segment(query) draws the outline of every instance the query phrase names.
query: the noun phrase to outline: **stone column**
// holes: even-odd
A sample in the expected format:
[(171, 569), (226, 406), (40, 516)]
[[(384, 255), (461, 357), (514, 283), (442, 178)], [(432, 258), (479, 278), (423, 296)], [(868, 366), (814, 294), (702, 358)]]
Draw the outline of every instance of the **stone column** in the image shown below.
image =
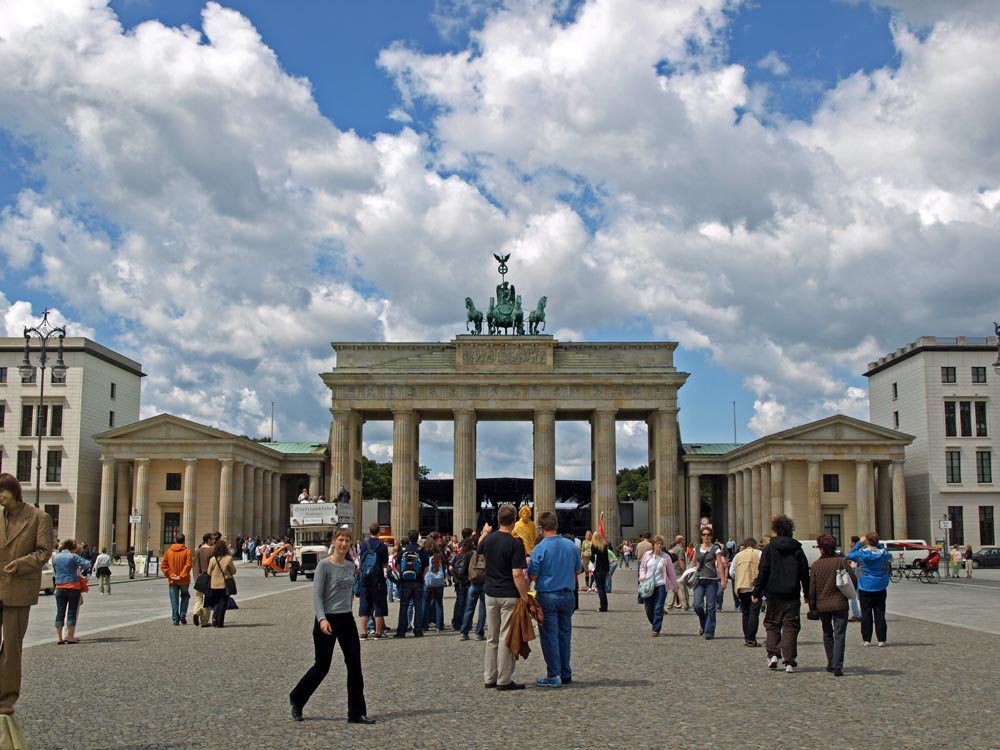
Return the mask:
[(197, 548), (196, 539), (196, 519), (197, 497), (196, 491), (197, 485), (197, 471), (198, 459), (184, 459), (183, 490), (182, 532), (185, 536), (189, 545)]
[(807, 461), (807, 517), (802, 525), (803, 532), (802, 538), (814, 538), (818, 533), (817, 529), (822, 528), (821, 519), (821, 498), (820, 494), (821, 486), (821, 477), (820, 473), (821, 465), (819, 460), (814, 459)]
[(770, 506), (765, 507), (762, 503), (761, 482), (761, 468), (759, 464), (751, 467), (749, 471), (751, 484), (751, 501), (754, 512), (754, 533), (755, 537), (760, 538), (763, 534), (762, 530), (766, 524), (765, 518)]
[(616, 410), (600, 409), (593, 413), (591, 421), (592, 427), (593, 464), (594, 468), (592, 507), (592, 529), (598, 529), (598, 520), (603, 512), (604, 518), (605, 537), (609, 544), (614, 545), (620, 537), (620, 526), (617, 499), (616, 470), (616, 435), (615, 430)]
[(889, 462), (879, 462), (876, 464), (877, 488), (875, 508), (876, 512), (876, 530), (882, 538), (891, 538), (892, 528), (892, 508), (890, 466)]
[(680, 505), (677, 500), (678, 471), (677, 466), (677, 415), (679, 410), (675, 407), (665, 407), (657, 410), (655, 417), (655, 425), (654, 448), (656, 456), (655, 487), (657, 507), (657, 516), (651, 519), (652, 534), (662, 534), (667, 540), (678, 534), (683, 526)]
[[(320, 476), (319, 472), (311, 472), (308, 476), (308, 489), (310, 497), (315, 498), (321, 494), (320, 485)], [(328, 500), (336, 499), (332, 497)], [(338, 486), (338, 492), (339, 490), (339, 484)]]
[(257, 534), (261, 532), (263, 516), (264, 488), (264, 471), (262, 467), (255, 467), (253, 475), (253, 503), (250, 519), (244, 521), (244, 530), (245, 534)]
[(271, 537), (271, 510), (268, 506), (264, 504), (264, 470), (258, 466), (253, 466), (253, 506), (255, 511), (259, 508), (257, 516), (260, 520), (261, 532), (264, 536)]
[(262, 507), (258, 522), (254, 531), (255, 534), (265, 535), (271, 524), (272, 512), (272, 478), (273, 472), (269, 470), (265, 470), (262, 477), (263, 489)]
[(784, 513), (784, 494), (783, 471), (783, 461), (772, 461), (770, 467), (770, 476), (771, 488), (770, 492), (771, 502), (771, 517)]
[(220, 526), (219, 530), (229, 539), (234, 539), (242, 519), (242, 512), (244, 496), (244, 482), (245, 464), (234, 460), (232, 467), (232, 499), (228, 519), (228, 527)]
[(272, 497), (271, 512), (268, 533), (269, 536), (283, 536), (284, 530), (282, 527), (281, 520), (286, 512), (284, 500), (281, 495), (281, 474), (278, 472), (274, 472), (271, 479), (272, 483), (271, 499)]
[(116, 464), (115, 459), (102, 457), (102, 473), (100, 503), (99, 520), (98, 549), (106, 548), (112, 550), (114, 516), (114, 485)]
[[(330, 462), (330, 478), (328, 491), (329, 499), (334, 499), (341, 485), (347, 487), (351, 486), (352, 470), (350, 463), (351, 456), (350, 443), (350, 433), (351, 411), (347, 409), (331, 409), (332, 417), (329, 440)], [(310, 477), (310, 494), (312, 494), (312, 477)]]
[(220, 467), (219, 505), (218, 530), (225, 534), (232, 528), (234, 499), (234, 460), (230, 458), (219, 458)]
[(533, 489), (534, 511), (533, 517), (537, 521), (539, 514), (544, 511), (555, 512), (555, 409), (539, 409), (534, 411), (533, 418)]
[(149, 479), (148, 474), (150, 462), (148, 458), (135, 458), (135, 465), (136, 469), (135, 476), (135, 503), (137, 515), (141, 516), (141, 522), (136, 528), (134, 539), (134, 544), (137, 554), (145, 554), (149, 547), (150, 512), (149, 503)]
[[(656, 412), (652, 412), (647, 415), (645, 422), (647, 426), (647, 455), (648, 477), (648, 516), (647, 529), (658, 534), (658, 520), (661, 516), (660, 512), (659, 499), (657, 492), (657, 473), (655, 440), (658, 416)], [(640, 529), (640, 533), (646, 529)]]
[(746, 511), (745, 523), (748, 534), (755, 535), (758, 527), (758, 521), (757, 517), (759, 510), (759, 505), (755, 507), (753, 502), (751, 469), (744, 469), (741, 471), (742, 477), (744, 504)]
[(454, 509), (453, 530), (454, 535), (460, 535), (462, 529), (467, 527), (475, 530), (477, 503), (476, 467), (477, 423), (475, 411), (470, 409), (456, 409), (453, 414), (454, 442), (454, 477), (453, 488), (454, 492), (453, 505)]
[(413, 513), (412, 502), (414, 477), (413, 462), (414, 447), (413, 441), (416, 419), (415, 413), (411, 410), (399, 410), (393, 412), (392, 496), (390, 515), (393, 535), (398, 540), (403, 540), (410, 529), (414, 528), (412, 521)]
[(735, 484), (732, 474), (726, 474), (727, 494), (727, 536), (737, 541), (737, 544), (741, 543), (743, 538), (739, 538), (737, 527), (737, 518), (735, 488)]
[(729, 483), (734, 488), (734, 492), (736, 512), (736, 525), (738, 541), (740, 542), (748, 536), (747, 526), (746, 522), (747, 516), (745, 504), (744, 487), (742, 477), (742, 472), (734, 472), (729, 475)]
[(761, 515), (765, 525), (769, 525), (772, 516), (771, 511), (772, 500), (771, 499), (771, 471), (769, 463), (762, 463), (760, 469), (761, 503), (762, 511)]
[(857, 460), (856, 465), (856, 502), (858, 523), (860, 527), (858, 535), (862, 535), (874, 529), (874, 522), (869, 501), (870, 488), (869, 483), (870, 462), (865, 460)]
[(263, 529), (260, 520), (260, 509), (254, 504), (253, 489), (253, 466), (249, 464), (244, 464), (243, 469), (243, 508), (244, 522), (247, 528), (247, 532), (256, 536), (263, 534)]
[(893, 517), (892, 538), (901, 539), (907, 538), (907, 511), (906, 490), (904, 470), (904, 461), (895, 459), (892, 463), (892, 505)]
[[(700, 500), (701, 478), (700, 474), (695, 473), (688, 476), (688, 511), (687, 528), (686, 537), (692, 539), (696, 539), (698, 535), (700, 515)], [(717, 520), (713, 517), (713, 523)]]

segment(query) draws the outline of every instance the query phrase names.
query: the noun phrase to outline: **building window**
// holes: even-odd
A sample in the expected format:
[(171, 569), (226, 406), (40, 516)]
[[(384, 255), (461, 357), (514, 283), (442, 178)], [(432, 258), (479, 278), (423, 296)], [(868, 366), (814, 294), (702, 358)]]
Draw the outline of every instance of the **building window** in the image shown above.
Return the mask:
[(972, 367), (971, 369), (972, 383), (986, 383), (986, 366), (980, 366), (978, 367)]
[(961, 455), (960, 451), (952, 451), (946, 451), (946, 483), (953, 484), (961, 483)]
[(7, 367), (0, 367), (0, 384), (7, 384)]
[(110, 385), (110, 397), (113, 401), (116, 397), (116, 384), (112, 382)]
[(66, 384), (66, 371), (61, 376), (57, 376), (54, 368), (51, 372), (50, 382), (53, 384)]
[(113, 428), (115, 425), (115, 414), (114, 410), (109, 412), (109, 417), (108, 424), (109, 428)]
[(946, 437), (957, 437), (956, 409), (956, 405), (954, 401), (944, 401), (945, 421), (945, 431)]
[(22, 384), (32, 384), (36, 383), (37, 373), (37, 368), (33, 367), (30, 374), (26, 379), (22, 374), (21, 380)]
[(0, 430), (4, 429), (5, 425), (5, 421), (6, 403), (0, 403)]
[(182, 487), (181, 473), (166, 473), (166, 482), (165, 489), (168, 491), (180, 491)]
[(47, 431), (48, 413), (48, 406), (39, 406), (36, 417), (35, 434), (37, 436), (45, 436)]
[(841, 533), (841, 528), (842, 518), (840, 514), (823, 514), (823, 523), (824, 533), (828, 534), (834, 538), (839, 546), (842, 542)]
[(959, 401), (959, 418), (961, 434), (962, 437), (972, 437), (972, 419), (971, 402), (967, 401)]
[(839, 474), (823, 474), (823, 492), (834, 493), (839, 492)]
[(22, 409), (20, 431), (20, 437), (30, 437), (32, 433), (33, 410), (33, 406), (29, 404), (22, 404)]
[(163, 515), (163, 545), (170, 545), (174, 543), (181, 530), (180, 525), (181, 514), (177, 512), (165, 512)]
[(952, 383), (956, 383), (956, 367), (941, 367), (941, 382), (947, 384)]
[(964, 545), (964, 531), (963, 506), (948, 506), (948, 515), (952, 523), (952, 527), (950, 531), (950, 539), (952, 544)]
[(57, 504), (44, 504), (44, 511), (52, 518), (52, 526), (53, 536), (55, 539), (59, 538), (59, 516), (60, 506)]
[(977, 472), (977, 482), (982, 483), (992, 483), (991, 464), (991, 452), (987, 450), (976, 452)]
[(51, 450), (47, 452), (46, 477), (46, 482), (61, 482), (61, 463), (62, 451), (58, 450)]
[(893, 414), (893, 425), (894, 429), (898, 429), (900, 424), (899, 417), (899, 411), (894, 411)]
[(898, 383), (893, 382), (891, 385), (892, 400), (898, 400)]
[(63, 412), (63, 405), (59, 404), (56, 404), (51, 407), (51, 413), (50, 436), (62, 436)]
[(23, 483), (30, 482), (31, 476), (32, 450), (17, 450), (17, 456), (16, 477), (18, 481)]
[(979, 506), (980, 545), (995, 545), (994, 517), (994, 510), (993, 506)]
[(987, 425), (986, 402), (978, 401), (975, 404), (975, 417), (976, 437), (987, 437)]

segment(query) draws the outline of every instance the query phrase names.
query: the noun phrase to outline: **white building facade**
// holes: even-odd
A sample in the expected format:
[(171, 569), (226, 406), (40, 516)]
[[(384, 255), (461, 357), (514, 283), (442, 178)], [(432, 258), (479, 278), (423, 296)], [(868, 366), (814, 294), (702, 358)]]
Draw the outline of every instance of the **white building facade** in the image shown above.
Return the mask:
[(38, 436), (41, 431), (41, 476), (39, 505), (51, 515), (55, 537), (97, 543), (101, 474), (100, 448), (92, 436), (108, 429), (138, 421), (140, 405), (141, 365), (89, 339), (66, 337), (63, 342), (64, 362), (68, 369), (64, 378), (54, 380), (51, 367), (56, 360), (57, 339), (49, 339), (43, 398), (38, 365), (39, 348), (37, 340), (32, 340), (30, 362), (37, 367), (31, 379), (23, 380), (18, 370), (24, 358), (24, 338), (2, 337), (0, 341), (0, 470), (14, 474), (22, 485), (26, 502), (34, 504), (37, 486)]
[(951, 542), (975, 547), (996, 544), (995, 520), (1000, 504), (1000, 483), (993, 481), (994, 444), (1000, 434), (1000, 377), (992, 368), (997, 355), (996, 338), (957, 338), (923, 337), (869, 364), (865, 374), (869, 382), (870, 422), (914, 435), (913, 443), (906, 449), (905, 474), (908, 515), (907, 524), (909, 538), (924, 538), (929, 542), (946, 538), (940, 522), (945, 519), (952, 520)]

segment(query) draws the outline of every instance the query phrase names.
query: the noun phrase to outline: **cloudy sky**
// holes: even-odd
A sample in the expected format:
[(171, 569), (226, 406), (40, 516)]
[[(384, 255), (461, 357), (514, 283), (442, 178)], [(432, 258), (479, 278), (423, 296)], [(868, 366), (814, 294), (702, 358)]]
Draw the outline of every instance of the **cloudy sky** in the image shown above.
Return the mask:
[[(76, 335), (88, 335), (144, 364), (143, 417), (165, 411), (236, 432), (265, 436), (275, 402), (277, 439), (326, 439), (329, 397), (317, 374), (334, 366), (331, 340), (448, 340), (464, 329), (464, 296), (484, 306), (497, 277), (492, 252), (512, 253), (510, 278), (530, 301), (548, 294), (549, 332), (562, 340), (677, 340), (677, 365), (692, 375), (680, 395), (685, 442), (730, 441), (735, 400), (739, 441), (838, 412), (866, 418), (865, 363), (923, 334), (988, 336), (1000, 314), (996, 296), (1000, 191), (1000, 7), (994, 0), (430, 0), (193, 2), (188, 0), (5, 0), (0, 6), (0, 317), (9, 336), (50, 306)], [(479, 475), (530, 475), (530, 424), (480, 426)], [(559, 476), (584, 479), (589, 473), (588, 436), (581, 424), (558, 426)], [(421, 457), (439, 476), (451, 475), (451, 425), (424, 423)], [(619, 424), (619, 465), (645, 463), (645, 427)], [(387, 424), (373, 423), (365, 430), (368, 455), (385, 460), (392, 440)]]

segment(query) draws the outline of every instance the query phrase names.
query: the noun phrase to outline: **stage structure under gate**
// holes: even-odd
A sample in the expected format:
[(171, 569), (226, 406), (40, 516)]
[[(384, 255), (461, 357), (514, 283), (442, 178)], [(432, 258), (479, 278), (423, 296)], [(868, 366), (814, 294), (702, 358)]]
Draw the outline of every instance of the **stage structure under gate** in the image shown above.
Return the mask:
[[(648, 424), (650, 532), (672, 534), (685, 526), (684, 492), (678, 481), (679, 462), (677, 392), (689, 376), (673, 367), (674, 342), (562, 343), (547, 335), (461, 335), (446, 343), (332, 343), (337, 355), (336, 369), (321, 376), (331, 391), (330, 487), (345, 485), (360, 504), (362, 475), (362, 433), (365, 420), (393, 420), (391, 524), (397, 538), (418, 525), (419, 427), (421, 419), (454, 421), (454, 534), (475, 522), (477, 421), (500, 420), (533, 422), (533, 511), (555, 510), (555, 420), (589, 421), (591, 428), (592, 528), (602, 511), (609, 541), (621, 537), (616, 492), (616, 420), (643, 420)], [(359, 512), (354, 533), (361, 534)]]

